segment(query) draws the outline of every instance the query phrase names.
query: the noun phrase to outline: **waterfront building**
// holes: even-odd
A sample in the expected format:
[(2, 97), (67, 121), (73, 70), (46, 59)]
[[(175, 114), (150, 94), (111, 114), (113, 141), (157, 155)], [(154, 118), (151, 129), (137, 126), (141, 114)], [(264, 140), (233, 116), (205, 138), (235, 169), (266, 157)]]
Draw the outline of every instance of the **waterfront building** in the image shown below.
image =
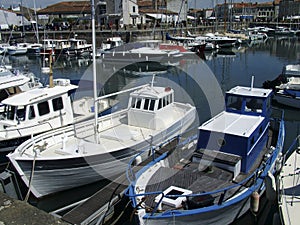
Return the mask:
[(300, 0), (281, 0), (279, 4), (279, 18), (282, 20), (291, 19), (295, 18), (296, 20), (300, 21)]

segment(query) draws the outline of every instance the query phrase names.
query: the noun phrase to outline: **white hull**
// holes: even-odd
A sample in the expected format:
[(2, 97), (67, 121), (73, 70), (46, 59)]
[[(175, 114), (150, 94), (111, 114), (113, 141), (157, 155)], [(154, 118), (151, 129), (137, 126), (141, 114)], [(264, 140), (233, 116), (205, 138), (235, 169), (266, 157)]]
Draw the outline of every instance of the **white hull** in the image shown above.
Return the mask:
[[(178, 135), (185, 131), (192, 123), (195, 118), (195, 108), (182, 104), (176, 104), (177, 108), (169, 108), (176, 112), (174, 116), (175, 120), (162, 129), (157, 130), (153, 129), (141, 128), (124, 124), (120, 124), (120, 121), (126, 120), (127, 110), (101, 117), (98, 122), (99, 125), (97, 134), (98, 140), (98, 144), (94, 143), (95, 137), (93, 120), (88, 121), (75, 125), (75, 129), (69, 127), (37, 136), (33, 144), (29, 141), (24, 143), (16, 149), (14, 153), (9, 154), (8, 157), (26, 185), (29, 186), (33, 162), (35, 163), (34, 175), (31, 184), (30, 188), (33, 194), (38, 197), (101, 180), (102, 178), (110, 179), (125, 172), (128, 162), (137, 153), (151, 148), (151, 146), (159, 144), (170, 138)], [(33, 155), (26, 155), (25, 150)], [(39, 151), (34, 158), (35, 151)]]
[(286, 225), (291, 225), (298, 224), (300, 219), (299, 213), (300, 207), (299, 196), (300, 198), (299, 179), (299, 149), (295, 149), (284, 164), (281, 172), (279, 177), (279, 201), (278, 203), (279, 207), (279, 211), (282, 223)]

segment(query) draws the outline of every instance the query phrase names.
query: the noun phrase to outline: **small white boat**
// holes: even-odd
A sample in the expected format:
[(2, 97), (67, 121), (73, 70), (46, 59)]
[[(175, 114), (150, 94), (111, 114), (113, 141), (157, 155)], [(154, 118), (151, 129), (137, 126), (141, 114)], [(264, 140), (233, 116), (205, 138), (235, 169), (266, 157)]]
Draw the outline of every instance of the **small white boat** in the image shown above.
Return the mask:
[(0, 55), (3, 54), (7, 53), (7, 48), (11, 46), (7, 43), (1, 43), (0, 46)]
[(67, 56), (77, 56), (88, 55), (91, 53), (92, 49), (92, 44), (88, 44), (86, 40), (84, 39), (71, 38), (70, 40), (69, 38), (70, 47), (62, 49), (61, 53)]
[[(75, 85), (72, 85), (68, 79), (53, 79), (54, 87), (47, 86), (41, 88), (37, 88), (13, 95), (5, 99), (1, 102), (4, 108), (0, 121), (0, 153), (3, 158), (2, 164), (6, 162), (4, 156), (26, 140), (35, 135), (39, 134), (89, 119), (94, 118), (94, 102), (92, 97), (85, 97), (72, 101), (71, 92), (79, 87)], [(112, 107), (115, 102), (109, 99), (99, 101), (99, 113), (109, 113)]]
[(182, 58), (183, 54), (178, 50), (175, 50), (159, 49), (159, 47), (151, 47), (145, 46), (145, 43), (141, 43), (142, 47), (133, 48), (129, 50), (126, 50), (122, 51), (117, 48), (102, 55), (102, 61), (105, 63), (134, 63), (147, 61), (164, 62), (168, 61), (170, 62), (174, 61), (178, 61)]
[(7, 48), (7, 51), (9, 55), (22, 55), (27, 53), (27, 51), (29, 44), (27, 43), (17, 43), (16, 45), (12, 45)]
[[(151, 146), (158, 144), (185, 131), (194, 121), (196, 114), (196, 110), (194, 106), (174, 101), (174, 92), (172, 88), (168, 87), (158, 87), (146, 85), (128, 90), (137, 90), (130, 94), (127, 108), (98, 118), (98, 124), (95, 128), (95, 121), (91, 120), (50, 132), (34, 137), (23, 143), (12, 153), (7, 156), (17, 172), (35, 197), (40, 197), (79, 186), (84, 185), (104, 179), (110, 179), (125, 172), (129, 160), (136, 154), (142, 150), (150, 149)], [(34, 176), (31, 175), (34, 170)]]
[[(140, 225), (165, 225), (170, 224), (187, 225), (197, 225), (201, 224), (210, 225), (218, 225), (230, 224), (245, 214), (250, 208), (250, 199), (253, 194), (260, 195), (266, 190), (266, 177), (271, 177), (277, 170), (276, 163), (280, 158), (285, 136), (283, 118), (276, 120), (270, 119), (270, 102), (272, 91), (260, 88), (253, 88), (237, 86), (226, 93), (226, 110), (222, 112), (200, 126), (196, 150), (192, 147), (194, 143), (187, 142), (183, 147), (179, 142), (179, 148), (171, 151), (162, 153), (155, 151), (150, 155), (153, 160), (133, 174), (132, 165), (128, 168), (127, 175), (130, 184), (126, 192), (132, 205), (133, 221)], [(253, 212), (257, 212), (257, 208), (252, 208)]]
[(300, 77), (291, 77), (287, 78), (287, 83), (281, 84), (278, 86), (276, 86), (276, 91), (274, 96), (274, 100), (281, 104), (286, 105), (291, 107), (300, 109)]
[(287, 158), (283, 163), (282, 169), (279, 175), (278, 182), (278, 188), (279, 186), (278, 195), (278, 200), (279, 212), (281, 224), (287, 225), (291, 225), (298, 224), (300, 218), (298, 214), (300, 209), (300, 204), (299, 200), (300, 196), (300, 189), (299, 191), (300, 183), (299, 175), (300, 157), (300, 136), (297, 136), (294, 141), (285, 154)]
[(96, 50), (97, 52), (97, 57), (100, 57), (101, 55), (106, 53), (106, 52), (111, 50), (115, 48), (123, 45), (124, 43), (122, 39), (120, 38), (122, 37), (109, 37), (111, 38), (107, 38), (105, 42), (104, 40), (101, 44), (101, 47)]
[(27, 48), (27, 54), (30, 55), (36, 55), (36, 56), (40, 55), (42, 47), (43, 47), (43, 45), (39, 43), (35, 43), (33, 44), (29, 44)]

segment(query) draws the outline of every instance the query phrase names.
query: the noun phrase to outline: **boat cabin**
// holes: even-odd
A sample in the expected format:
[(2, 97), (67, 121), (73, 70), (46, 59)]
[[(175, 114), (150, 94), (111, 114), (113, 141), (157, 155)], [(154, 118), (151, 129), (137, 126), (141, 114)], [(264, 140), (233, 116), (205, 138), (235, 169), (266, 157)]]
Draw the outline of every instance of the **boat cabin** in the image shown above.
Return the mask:
[(73, 112), (71, 102), (71, 100), (69, 96), (71, 91), (77, 88), (77, 86), (70, 84), (70, 81), (66, 79), (58, 79), (54, 81), (54, 87), (50, 88), (40, 88), (34, 89), (11, 96), (4, 100), (2, 102), (4, 106), (4, 112), (0, 121), (0, 123), (4, 126), (0, 129), (5, 129), (6, 127), (13, 126), (24, 127), (36, 124), (51, 123), (51, 127), (60, 127), (68, 124), (73, 123)]
[(241, 157), (241, 171), (246, 173), (249, 171), (260, 152), (267, 139), (267, 132), (269, 124), (272, 91), (267, 89), (259, 88), (253, 88), (237, 86), (226, 93), (225, 101), (226, 103), (226, 109), (222, 112), (203, 124), (199, 128), (198, 149), (202, 149), (214, 151)]
[(163, 128), (164, 124), (168, 123), (169, 118), (169, 114), (167, 113), (167, 109), (174, 101), (174, 90), (169, 87), (145, 87), (130, 94), (128, 116), (128, 124), (132, 126), (137, 126), (157, 130)]

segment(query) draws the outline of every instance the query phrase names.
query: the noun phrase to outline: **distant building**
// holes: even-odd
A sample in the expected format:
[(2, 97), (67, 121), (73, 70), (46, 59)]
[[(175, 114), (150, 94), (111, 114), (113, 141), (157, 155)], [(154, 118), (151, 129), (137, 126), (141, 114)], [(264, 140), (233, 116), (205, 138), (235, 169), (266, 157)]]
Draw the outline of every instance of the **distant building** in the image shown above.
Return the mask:
[(103, 26), (107, 28), (115, 28), (126, 26), (134, 26), (140, 23), (139, 14), (139, 8), (137, 2), (137, 0), (98, 0), (96, 4), (96, 12), (99, 24), (103, 27)]
[(20, 26), (30, 24), (30, 23), (24, 16), (22, 19), (22, 15), (18, 13), (8, 10), (4, 9), (0, 9), (0, 30), (7, 30), (14, 27), (15, 26)]
[(284, 20), (292, 18), (296, 18), (300, 17), (300, 0), (281, 0), (279, 4), (279, 19)]
[(279, 9), (279, 4), (280, 0), (276, 0), (272, 2), (268, 2), (257, 4), (257, 11), (256, 20), (258, 21), (265, 22), (269, 22), (275, 20), (277, 17), (278, 19)]

